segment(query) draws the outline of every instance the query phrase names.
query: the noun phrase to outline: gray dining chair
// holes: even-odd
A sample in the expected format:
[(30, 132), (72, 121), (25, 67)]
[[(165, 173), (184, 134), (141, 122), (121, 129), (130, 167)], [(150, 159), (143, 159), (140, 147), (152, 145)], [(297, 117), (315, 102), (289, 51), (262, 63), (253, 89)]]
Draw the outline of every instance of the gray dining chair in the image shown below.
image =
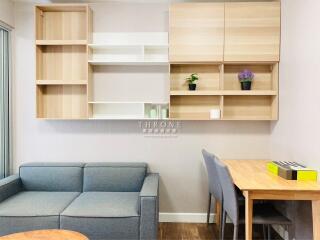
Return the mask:
[[(212, 197), (217, 201), (219, 202), (221, 207), (220, 212), (219, 218), (220, 222), (219, 227), (220, 225), (219, 231), (220, 239), (224, 231), (224, 226), (222, 221), (223, 217), (224, 210), (223, 209), (223, 195), (219, 177), (218, 176), (217, 168), (216, 166), (216, 162), (220, 162), (219, 158), (215, 155), (206, 151), (207, 150), (203, 149), (202, 152), (204, 158), (207, 171), (208, 175), (208, 183), (209, 187), (207, 217), (207, 224), (209, 224), (210, 216), (211, 211)], [(243, 196), (240, 191), (237, 191), (237, 200), (240, 205), (244, 205), (245, 200)]]
[[(210, 214), (211, 211), (212, 195), (214, 198), (216, 202), (217, 200), (220, 204), (222, 209), (223, 203), (223, 197), (222, 190), (220, 184), (218, 175), (215, 164), (215, 158), (217, 158), (215, 155), (210, 153), (203, 149), (202, 152), (206, 167), (208, 176), (209, 191), (208, 198), (207, 220), (207, 224), (209, 224)], [(222, 226), (221, 222), (222, 220), (222, 210), (221, 208), (220, 215), (220, 227), (223, 227)], [(221, 232), (221, 228), (220, 229), (220, 234)]]
[[(239, 225), (245, 223), (245, 210), (244, 206), (239, 206), (237, 199), (237, 193), (227, 166), (221, 161), (216, 161), (216, 169), (218, 173), (219, 178), (223, 195), (223, 207), (224, 211), (222, 221), (222, 232), (221, 239), (223, 240), (224, 236), (224, 228), (226, 220), (226, 215), (228, 215), (234, 225), (234, 229), (233, 240), (238, 240), (238, 229)], [(263, 225), (268, 227), (268, 239), (270, 240), (270, 225), (284, 225), (288, 231), (288, 227), (293, 223), (291, 221), (275, 209), (271, 204), (267, 203), (261, 203), (253, 205), (253, 224)]]

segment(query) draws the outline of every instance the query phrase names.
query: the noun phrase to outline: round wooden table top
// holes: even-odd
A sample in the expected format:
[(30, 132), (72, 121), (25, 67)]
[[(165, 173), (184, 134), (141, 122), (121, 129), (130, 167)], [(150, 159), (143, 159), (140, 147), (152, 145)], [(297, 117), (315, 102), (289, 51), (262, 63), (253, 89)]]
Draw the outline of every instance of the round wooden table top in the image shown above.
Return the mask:
[(89, 240), (88, 238), (81, 234), (77, 232), (65, 230), (54, 229), (52, 230), (40, 230), (32, 231), (17, 233), (1, 237), (0, 236), (0, 240), (52, 240)]

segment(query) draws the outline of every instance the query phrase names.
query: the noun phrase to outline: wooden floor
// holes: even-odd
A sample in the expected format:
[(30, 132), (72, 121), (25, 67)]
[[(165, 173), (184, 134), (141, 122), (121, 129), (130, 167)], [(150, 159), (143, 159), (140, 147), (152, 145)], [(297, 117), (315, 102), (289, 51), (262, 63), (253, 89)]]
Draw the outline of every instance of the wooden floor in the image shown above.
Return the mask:
[[(218, 232), (214, 224), (210, 224), (208, 227), (207, 224), (180, 223), (160, 223), (159, 227), (158, 236), (158, 240), (196, 240), (219, 240)], [(225, 235), (225, 240), (230, 240), (233, 236), (233, 228), (232, 224), (226, 224)], [(254, 240), (262, 240), (263, 238), (262, 230), (258, 226), (254, 228)], [(239, 240), (244, 238), (244, 226), (239, 228)], [(272, 232), (272, 240), (280, 240), (281, 238), (274, 232)]]

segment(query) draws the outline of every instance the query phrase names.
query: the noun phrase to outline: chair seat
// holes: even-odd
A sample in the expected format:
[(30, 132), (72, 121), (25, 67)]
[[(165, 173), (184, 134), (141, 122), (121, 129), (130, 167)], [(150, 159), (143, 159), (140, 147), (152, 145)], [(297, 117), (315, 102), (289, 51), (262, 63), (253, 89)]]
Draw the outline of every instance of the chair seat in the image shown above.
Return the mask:
[[(291, 225), (292, 223), (290, 220), (274, 208), (271, 204), (267, 203), (268, 204), (255, 204), (253, 207), (253, 224), (262, 224), (269, 225), (273, 224), (278, 225)], [(245, 222), (245, 210), (244, 206), (240, 206), (239, 209), (239, 222), (242, 224), (246, 223)]]

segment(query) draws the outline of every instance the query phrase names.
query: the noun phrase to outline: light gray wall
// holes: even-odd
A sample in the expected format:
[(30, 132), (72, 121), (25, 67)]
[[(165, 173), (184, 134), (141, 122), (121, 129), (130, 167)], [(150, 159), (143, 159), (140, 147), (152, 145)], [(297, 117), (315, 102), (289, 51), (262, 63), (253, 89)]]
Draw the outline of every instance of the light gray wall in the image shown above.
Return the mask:
[(1, 0), (0, 3), (0, 21), (1, 21), (11, 26), (12, 28), (14, 25), (14, 5), (13, 1), (9, 0)]
[[(207, 204), (207, 185), (206, 174), (200, 150), (205, 148), (215, 153), (222, 158), (237, 159), (269, 159), (270, 145), (270, 122), (182, 122), (182, 128), (177, 137), (169, 138), (158, 138), (144, 137), (139, 127), (138, 121), (45, 121), (35, 119), (35, 62), (33, 5), (24, 3), (16, 3), (15, 7), (16, 23), (16, 47), (15, 75), (13, 94), (14, 104), (14, 136), (14, 160), (15, 170), (21, 162), (40, 161), (142, 161), (149, 163), (151, 170), (161, 174), (160, 205), (160, 212), (175, 212), (194, 213), (205, 212)], [(167, 4), (129, 3), (115, 3), (93, 4), (92, 6), (97, 18), (103, 19), (95, 29), (105, 29), (111, 31), (167, 31)]]
[[(320, 20), (320, 1), (314, 0), (282, 0), (282, 40), (280, 70), (280, 120), (271, 126), (271, 155), (274, 160), (287, 160), (300, 162), (320, 170), (320, 150), (319, 146), (320, 140), (320, 110), (319, 106), (320, 100), (320, 83), (319, 79), (320, 73), (320, 31), (317, 30)], [(312, 223), (310, 202), (297, 202), (295, 206), (288, 208), (288, 213), (295, 221), (296, 235), (297, 239), (305, 240), (312, 238)]]

